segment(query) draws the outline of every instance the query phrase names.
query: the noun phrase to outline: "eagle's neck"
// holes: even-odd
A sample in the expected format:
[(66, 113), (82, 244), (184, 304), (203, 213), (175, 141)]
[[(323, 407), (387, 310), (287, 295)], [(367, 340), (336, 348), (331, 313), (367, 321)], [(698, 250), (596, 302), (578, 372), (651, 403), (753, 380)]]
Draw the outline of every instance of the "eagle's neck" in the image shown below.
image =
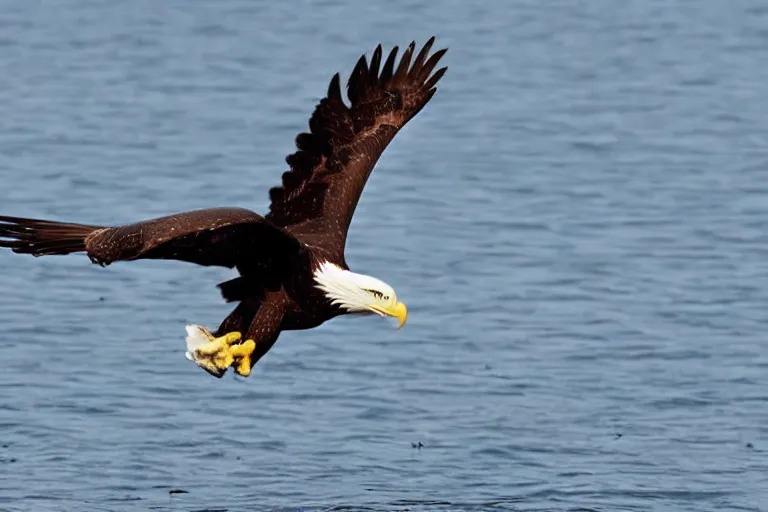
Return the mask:
[(380, 281), (373, 277), (352, 272), (329, 262), (325, 261), (320, 263), (314, 273), (314, 279), (316, 283), (316, 287), (322, 291), (331, 304), (338, 306), (349, 313), (373, 313), (369, 306), (371, 289), (377, 289)]

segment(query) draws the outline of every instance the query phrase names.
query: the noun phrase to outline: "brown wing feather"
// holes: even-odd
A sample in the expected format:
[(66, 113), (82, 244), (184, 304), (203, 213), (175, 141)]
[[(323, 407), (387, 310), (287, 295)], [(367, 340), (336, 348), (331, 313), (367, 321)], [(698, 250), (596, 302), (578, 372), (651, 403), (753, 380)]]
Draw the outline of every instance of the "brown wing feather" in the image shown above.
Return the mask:
[(296, 141), (298, 151), (288, 156), (286, 160), (291, 169), (282, 175), (282, 186), (270, 190), (271, 207), (266, 219), (294, 234), (306, 243), (323, 248), (336, 258), (342, 260), (347, 231), (363, 188), (379, 157), (400, 129), (424, 107), (436, 91), (435, 85), (445, 72), (443, 68), (432, 74), (437, 63), (447, 50), (440, 50), (427, 59), (435, 37), (427, 42), (411, 65), (415, 42), (409, 45), (395, 70), (397, 47), (393, 48), (380, 71), (382, 53), (381, 44), (375, 49), (369, 66), (364, 54), (357, 63), (348, 81), (347, 90), (350, 106), (343, 102), (338, 73), (332, 78), (327, 95), (317, 106), (309, 122), (310, 132), (298, 134)]
[(292, 235), (266, 221), (263, 217), (247, 209), (235, 208), (212, 208), (177, 214), (119, 227), (107, 228), (95, 231), (86, 238), (85, 245), (88, 255), (94, 262), (105, 265), (122, 260), (155, 259), (168, 259), (184, 261), (206, 266), (238, 267), (246, 274), (250, 265), (265, 264), (274, 259), (284, 259), (289, 253), (297, 250), (300, 244)]

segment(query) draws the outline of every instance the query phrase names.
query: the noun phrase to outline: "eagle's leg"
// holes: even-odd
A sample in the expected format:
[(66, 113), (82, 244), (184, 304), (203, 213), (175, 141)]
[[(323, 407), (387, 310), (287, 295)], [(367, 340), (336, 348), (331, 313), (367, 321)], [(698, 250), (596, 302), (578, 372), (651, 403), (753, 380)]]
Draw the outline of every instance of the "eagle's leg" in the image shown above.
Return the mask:
[(217, 338), (205, 328), (197, 325), (188, 325), (186, 329), (188, 334), (187, 339), (187, 348), (186, 357), (211, 374), (219, 378), (225, 374), (228, 368), (234, 365), (238, 368), (246, 362), (250, 371), (250, 356), (255, 346), (253, 341), (237, 344), (243, 336), (238, 332), (231, 332)]
[(285, 312), (285, 306), (280, 299), (265, 301), (250, 319), (250, 324), (245, 335), (246, 341), (232, 349), (236, 354), (236, 359), (233, 365), (235, 372), (242, 376), (248, 376), (251, 372), (252, 368), (271, 348), (279, 336), (279, 328)]
[[(215, 335), (202, 326), (194, 325), (187, 325), (187, 357), (209, 373), (219, 378), (223, 376), (229, 367), (233, 367), (235, 372), (242, 376), (249, 376), (254, 365), (274, 344), (279, 334), (279, 327), (283, 317), (285, 305), (279, 300), (260, 303), (255, 307), (252, 303), (243, 302), (224, 320)], [(243, 337), (240, 331), (246, 332), (246, 341), (238, 343)]]

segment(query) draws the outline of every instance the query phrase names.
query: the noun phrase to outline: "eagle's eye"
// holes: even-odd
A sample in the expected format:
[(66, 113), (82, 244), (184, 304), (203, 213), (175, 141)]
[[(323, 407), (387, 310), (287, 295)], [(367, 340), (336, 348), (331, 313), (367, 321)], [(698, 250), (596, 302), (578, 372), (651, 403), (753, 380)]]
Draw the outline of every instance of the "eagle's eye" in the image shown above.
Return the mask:
[(370, 289), (366, 290), (366, 291), (370, 293), (379, 299), (382, 299), (383, 295), (383, 293), (377, 290)]

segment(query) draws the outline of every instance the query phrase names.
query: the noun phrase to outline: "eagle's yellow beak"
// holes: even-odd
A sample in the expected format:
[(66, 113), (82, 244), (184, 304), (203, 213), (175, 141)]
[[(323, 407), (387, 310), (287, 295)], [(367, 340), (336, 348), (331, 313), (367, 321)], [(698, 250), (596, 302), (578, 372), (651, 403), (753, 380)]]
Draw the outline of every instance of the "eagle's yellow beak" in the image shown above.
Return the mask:
[(407, 309), (405, 305), (401, 302), (396, 302), (396, 304), (390, 308), (391, 307), (382, 307), (372, 306), (372, 310), (373, 309), (381, 313), (395, 318), (399, 321), (398, 330), (404, 326), (406, 322), (407, 318)]
[(407, 309), (404, 303), (400, 302), (397, 302), (392, 311), (392, 316), (398, 319), (399, 323), (398, 330), (402, 328), (405, 324), (407, 319)]

